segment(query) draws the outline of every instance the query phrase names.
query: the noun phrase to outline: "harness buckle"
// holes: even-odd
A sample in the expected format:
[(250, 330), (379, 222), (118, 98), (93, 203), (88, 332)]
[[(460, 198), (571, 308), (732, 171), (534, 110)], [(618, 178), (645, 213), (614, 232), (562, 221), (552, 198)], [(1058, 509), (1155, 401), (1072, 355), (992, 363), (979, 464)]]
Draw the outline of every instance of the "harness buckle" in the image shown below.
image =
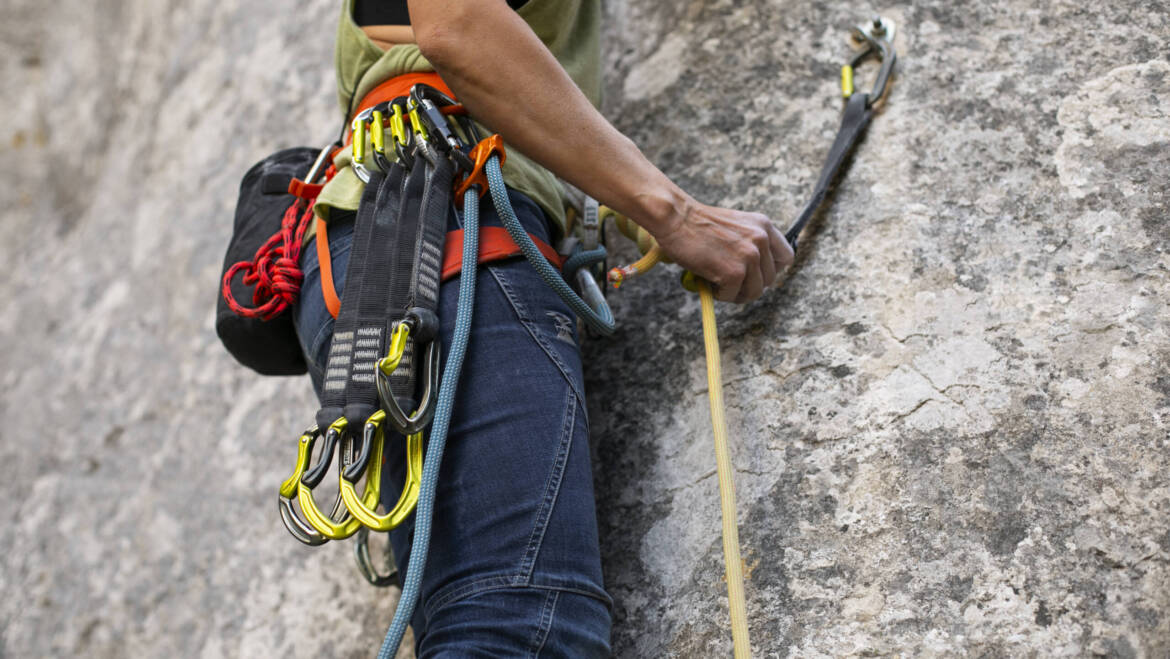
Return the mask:
[(892, 45), (896, 32), (896, 24), (892, 20), (876, 15), (872, 20), (855, 26), (851, 34), (852, 41), (861, 48), (841, 70), (841, 85), (843, 98), (848, 99), (854, 94), (854, 69), (863, 61), (872, 55), (877, 57), (881, 65), (873, 87), (868, 94), (866, 101), (866, 109), (883, 99), (887, 89), (887, 84), (895, 63), (896, 55)]

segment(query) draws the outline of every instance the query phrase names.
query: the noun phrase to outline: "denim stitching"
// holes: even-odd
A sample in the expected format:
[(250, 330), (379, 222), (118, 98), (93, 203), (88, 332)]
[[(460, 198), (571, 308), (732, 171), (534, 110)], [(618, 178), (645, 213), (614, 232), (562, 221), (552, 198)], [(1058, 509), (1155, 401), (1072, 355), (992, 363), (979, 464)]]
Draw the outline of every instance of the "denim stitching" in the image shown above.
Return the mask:
[(517, 576), (498, 575), (478, 579), (462, 584), (457, 582), (439, 590), (427, 600), (425, 607), (425, 614), (428, 619), (432, 618), (439, 609), (448, 604), (485, 591), (510, 587), (524, 587)]
[(320, 352), (324, 342), (332, 336), (335, 320), (330, 316), (323, 324), (310, 345), (309, 353), (306, 358), (310, 366), (314, 368), (318, 372), (323, 373), (325, 366), (317, 362), (317, 356)]
[(516, 577), (500, 575), (473, 580), (464, 584), (450, 584), (444, 589), (437, 591), (436, 595), (429, 598), (424, 607), (424, 616), (431, 620), (440, 609), (452, 603), (486, 592), (511, 588), (550, 591), (580, 595), (599, 601), (612, 611), (613, 601), (607, 592), (567, 586), (532, 585), (520, 584)]
[(516, 313), (519, 320), (533, 339), (553, 362), (570, 386), (580, 398), (584, 400), (584, 393), (570, 375), (568, 367), (541, 333), (529, 315), (526, 307), (507, 280), (507, 275), (501, 272), (497, 268), (489, 266), (488, 270), (496, 281)]
[(559, 599), (559, 593), (555, 591), (550, 591), (546, 597), (544, 606), (542, 608), (536, 631), (530, 644), (530, 651), (529, 656), (535, 659), (539, 656), (548, 639), (551, 629), (557, 603)]
[(576, 406), (572, 390), (566, 392), (565, 411), (562, 423), (561, 436), (552, 468), (549, 473), (541, 503), (538, 509), (531, 536), (522, 561), (520, 569), (526, 584), (530, 582), (535, 565), (559, 491), (571, 446), (576, 415)]

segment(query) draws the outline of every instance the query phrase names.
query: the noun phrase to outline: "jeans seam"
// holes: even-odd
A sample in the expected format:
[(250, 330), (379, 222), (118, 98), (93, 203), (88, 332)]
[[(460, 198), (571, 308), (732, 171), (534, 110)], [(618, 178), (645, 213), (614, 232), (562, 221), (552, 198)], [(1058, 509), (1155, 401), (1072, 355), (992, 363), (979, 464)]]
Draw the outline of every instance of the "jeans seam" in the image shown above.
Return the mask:
[(424, 615), (429, 620), (442, 608), (454, 602), (490, 591), (512, 588), (541, 590), (580, 595), (600, 602), (609, 609), (614, 605), (607, 593), (588, 589), (560, 586), (525, 584), (515, 576), (497, 575), (497, 576), (480, 578), (465, 584), (461, 584), (446, 592), (441, 589), (427, 601), (424, 607)]
[(545, 603), (542, 608), (536, 631), (533, 637), (533, 642), (531, 645), (530, 656), (534, 659), (538, 658), (546, 643), (551, 630), (556, 608), (559, 598), (560, 593), (555, 591), (550, 591), (546, 596)]
[(562, 422), (561, 437), (558, 443), (556, 457), (547, 479), (541, 503), (537, 513), (531, 536), (522, 561), (520, 570), (526, 583), (531, 581), (537, 558), (543, 543), (543, 539), (563, 480), (563, 475), (571, 447), (577, 407), (572, 389), (566, 392), (565, 411)]
[(310, 366), (315, 368), (318, 372), (323, 372), (328, 364), (318, 364), (316, 357), (325, 338), (332, 335), (335, 323), (335, 319), (330, 316), (322, 325), (318, 332), (310, 343), (308, 353), (306, 358)]
[(579, 390), (578, 386), (569, 373), (569, 369), (560, 357), (539, 332), (525, 305), (515, 293), (511, 285), (507, 280), (507, 275), (496, 268), (489, 266), (488, 271), (494, 278), (512, 307), (522, 325), (533, 339), (553, 362), (565, 380), (581, 399), (584, 399), (584, 392)]

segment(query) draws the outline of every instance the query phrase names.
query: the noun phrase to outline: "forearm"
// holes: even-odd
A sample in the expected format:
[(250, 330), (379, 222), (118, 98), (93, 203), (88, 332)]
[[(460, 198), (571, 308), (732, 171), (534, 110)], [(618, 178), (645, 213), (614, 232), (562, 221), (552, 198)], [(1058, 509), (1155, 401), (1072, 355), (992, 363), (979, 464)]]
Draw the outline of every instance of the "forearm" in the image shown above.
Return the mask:
[(671, 233), (695, 204), (694, 200), (651, 164), (631, 141), (611, 126), (589, 101), (524, 21), (503, 2), (461, 2), (457, 0), (410, 0), (411, 21), (421, 50), (473, 116), (501, 135), (505, 141), (571, 183), (638, 222), (657, 237)]

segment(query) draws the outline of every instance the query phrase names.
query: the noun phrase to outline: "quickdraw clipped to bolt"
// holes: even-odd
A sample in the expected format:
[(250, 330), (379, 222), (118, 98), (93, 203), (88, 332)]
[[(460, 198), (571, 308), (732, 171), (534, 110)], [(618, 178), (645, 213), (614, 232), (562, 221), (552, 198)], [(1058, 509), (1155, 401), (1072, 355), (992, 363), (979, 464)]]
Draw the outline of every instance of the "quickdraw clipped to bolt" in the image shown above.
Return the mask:
[(896, 61), (896, 54), (892, 45), (896, 32), (896, 24), (891, 20), (876, 15), (871, 21), (855, 26), (851, 34), (853, 41), (861, 45), (861, 49), (853, 56), (849, 63), (842, 67), (841, 76), (841, 85), (843, 98), (848, 99), (854, 94), (854, 69), (869, 56), (876, 56), (881, 65), (873, 87), (868, 94), (867, 106), (871, 107), (884, 97), (889, 79)]

